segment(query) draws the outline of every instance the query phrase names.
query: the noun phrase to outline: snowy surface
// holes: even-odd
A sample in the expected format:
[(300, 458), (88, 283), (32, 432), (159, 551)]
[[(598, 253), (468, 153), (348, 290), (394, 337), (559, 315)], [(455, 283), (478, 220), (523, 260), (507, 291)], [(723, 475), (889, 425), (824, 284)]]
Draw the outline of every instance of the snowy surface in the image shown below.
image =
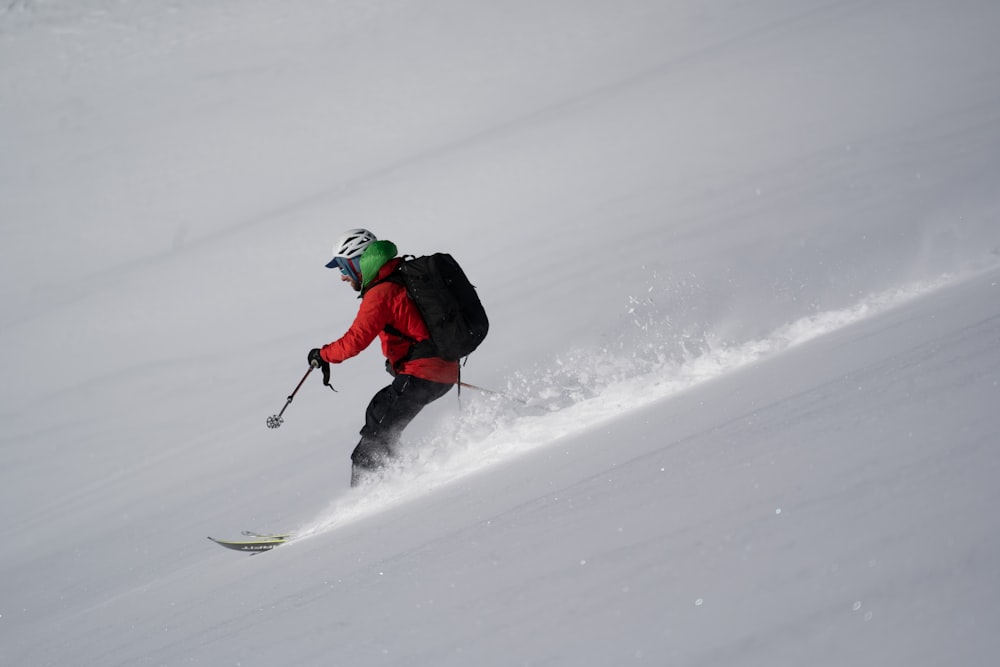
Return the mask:
[[(1000, 4), (992, 0), (675, 0), (502, 2), (363, 0), (17, 0), (0, 6), (0, 518), (9, 535), (0, 554), (0, 664), (5, 665), (927, 665), (996, 665), (1000, 653), (1000, 189)], [(492, 318), (491, 334), (462, 377), (501, 396), (468, 390), (434, 404), (407, 430), (403, 461), (378, 485), (349, 490), (349, 460), (367, 400), (386, 380), (376, 348), (334, 369), (335, 395), (310, 378), (275, 431), (264, 427), (305, 371), (305, 352), (342, 334), (358, 303), (325, 264), (335, 236), (353, 226), (367, 226), (408, 253), (451, 251), (476, 283)], [(204, 536), (237, 537), (242, 529), (298, 532), (290, 545), (253, 557), (221, 550)]]

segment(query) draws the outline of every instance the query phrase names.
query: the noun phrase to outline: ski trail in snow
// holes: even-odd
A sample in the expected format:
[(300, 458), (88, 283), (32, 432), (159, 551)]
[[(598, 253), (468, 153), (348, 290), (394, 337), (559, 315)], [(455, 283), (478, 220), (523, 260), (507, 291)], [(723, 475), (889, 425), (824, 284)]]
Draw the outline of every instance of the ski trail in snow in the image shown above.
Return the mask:
[(358, 489), (352, 489), (332, 503), (321, 515), (298, 531), (298, 539), (325, 532), (361, 519), (522, 454), (586, 431), (629, 412), (637, 410), (825, 335), (884, 312), (957, 281), (956, 276), (944, 275), (936, 279), (914, 283), (870, 295), (850, 307), (811, 315), (782, 326), (764, 338), (737, 345), (714, 345), (703, 353), (686, 361), (663, 364), (650, 372), (614, 381), (600, 389), (596, 395), (576, 400), (565, 407), (539, 414), (509, 415), (510, 402), (496, 398), (470, 419), (471, 426), (421, 445), (416, 453), (406, 456), (377, 482)]

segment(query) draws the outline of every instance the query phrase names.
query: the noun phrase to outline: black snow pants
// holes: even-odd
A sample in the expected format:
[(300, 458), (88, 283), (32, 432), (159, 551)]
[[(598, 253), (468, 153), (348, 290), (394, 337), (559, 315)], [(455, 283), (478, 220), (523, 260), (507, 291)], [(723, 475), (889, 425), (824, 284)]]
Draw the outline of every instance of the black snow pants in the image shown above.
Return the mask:
[(392, 383), (375, 394), (366, 409), (366, 422), (360, 433), (362, 438), (351, 455), (353, 465), (352, 486), (357, 485), (359, 478), (365, 471), (380, 468), (391, 458), (403, 430), (425, 406), (443, 396), (449, 391), (453, 385), (434, 382), (409, 375), (396, 375)]

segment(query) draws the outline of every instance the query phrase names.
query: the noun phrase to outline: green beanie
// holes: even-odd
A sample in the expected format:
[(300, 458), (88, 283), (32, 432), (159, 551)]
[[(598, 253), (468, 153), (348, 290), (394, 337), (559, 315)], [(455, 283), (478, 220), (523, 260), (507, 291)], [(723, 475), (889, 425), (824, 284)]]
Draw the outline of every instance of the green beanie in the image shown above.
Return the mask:
[(362, 290), (373, 280), (377, 277), (379, 271), (383, 266), (397, 255), (397, 247), (391, 241), (383, 240), (371, 242), (360, 257), (360, 267), (362, 278)]

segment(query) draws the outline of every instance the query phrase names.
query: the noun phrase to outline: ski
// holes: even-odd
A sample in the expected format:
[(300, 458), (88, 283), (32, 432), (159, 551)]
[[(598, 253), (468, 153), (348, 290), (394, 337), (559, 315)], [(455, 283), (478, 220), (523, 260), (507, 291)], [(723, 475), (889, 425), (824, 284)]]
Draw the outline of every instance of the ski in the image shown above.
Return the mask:
[(271, 539), (285, 539), (283, 540), (291, 539), (293, 533), (260, 533), (248, 530), (242, 530), (241, 534), (249, 537)]
[(273, 535), (260, 535), (256, 534), (250, 535), (244, 535), (250, 538), (245, 540), (228, 540), (220, 539), (209, 536), (208, 539), (228, 549), (245, 552), (255, 553), (270, 550), (287, 542), (291, 536), (287, 534)]

